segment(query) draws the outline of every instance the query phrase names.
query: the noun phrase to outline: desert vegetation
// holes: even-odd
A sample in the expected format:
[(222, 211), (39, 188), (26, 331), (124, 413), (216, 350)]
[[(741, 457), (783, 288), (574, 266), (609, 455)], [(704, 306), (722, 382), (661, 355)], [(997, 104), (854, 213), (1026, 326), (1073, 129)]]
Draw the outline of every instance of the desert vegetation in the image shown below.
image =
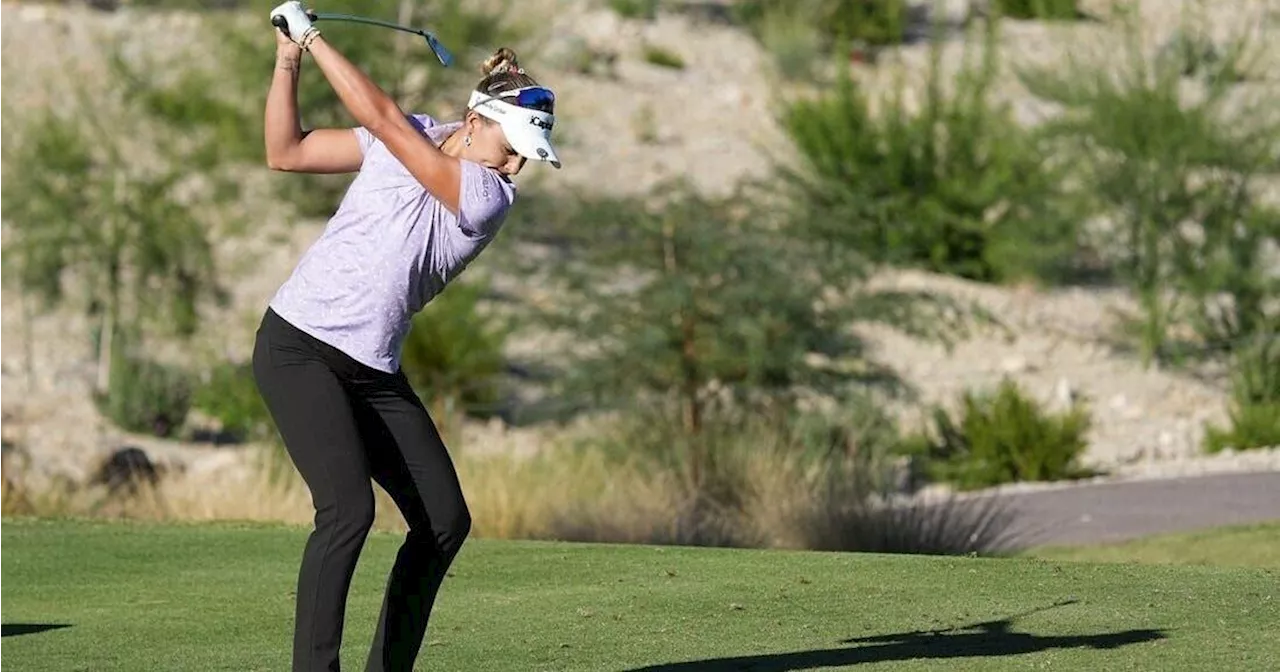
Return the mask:
[[(684, 180), (665, 181), (640, 196), (529, 189), (488, 255), (417, 318), (406, 345), (405, 370), (455, 448), (479, 535), (491, 537), (947, 553), (994, 552), (1004, 548), (1002, 512), (982, 498), (935, 494), (1022, 482), (1080, 478), (1093, 473), (1080, 463), (1092, 425), (1088, 403), (1051, 410), (1013, 382), (963, 392), (952, 410), (915, 403), (915, 391), (859, 337), (859, 326), (874, 325), (946, 344), (1001, 321), (977, 305), (926, 291), (886, 290), (871, 281), (878, 273), (907, 268), (994, 286), (1083, 287), (1100, 282), (1135, 296), (1138, 308), (1113, 340), (1150, 366), (1232, 370), (1230, 423), (1207, 433), (1206, 451), (1280, 446), (1277, 241), (1280, 211), (1266, 195), (1280, 161), (1276, 98), (1255, 82), (1255, 41), (1217, 42), (1188, 28), (1182, 41), (1163, 50), (1140, 44), (1140, 15), (1093, 16), (1123, 50), (1052, 67), (1007, 62), (999, 47), (1003, 20), (1082, 19), (1074, 2), (1005, 2), (957, 30), (925, 24), (901, 0), (858, 2), (741, 2), (731, 17), (765, 47), (794, 85), (778, 89), (776, 121), (794, 152), (758, 180), (743, 180), (728, 196), (707, 195)], [(82, 104), (102, 115), (60, 115), (44, 108), (5, 111), (5, 283), (40, 311), (74, 311), (90, 328), (73, 336), (96, 356), (94, 407), (123, 432), (180, 443), (210, 438), (264, 458), (250, 475), (212, 488), (192, 487), (192, 474), (160, 475), (129, 491), (69, 485), (32, 491), (6, 464), (5, 513), (94, 513), (151, 518), (308, 519), (306, 494), (288, 472), (245, 361), (195, 346), (195, 336), (250, 339), (260, 295), (236, 307), (226, 289), (237, 273), (217, 263), (216, 245), (252, 251), (267, 246), (243, 204), (251, 198), (269, 200), (295, 226), (319, 226), (343, 194), (344, 177), (271, 176), (260, 159), (260, 111), (270, 50), (256, 10), (224, 2), (215, 11), (176, 2), (123, 4), (129, 12), (218, 12), (209, 59), (173, 59), (183, 70), (154, 78), (147, 55), (106, 44), (111, 78), (86, 87)], [(414, 45), (335, 29), (332, 39), (409, 108), (449, 117), (472, 73), (428, 68), (405, 56)], [(383, 1), (327, 4), (326, 9), (395, 17), (429, 9), (445, 44), (538, 49), (547, 43), (536, 23), (508, 19), (484, 3)], [(862, 81), (875, 64), (849, 58), (850, 45), (889, 54), (911, 34), (928, 44), (922, 80), (873, 89)], [(542, 440), (529, 454), (488, 451), (469, 443), (473, 428), (494, 424), (537, 431)], [(313, 70), (304, 72), (302, 107), (309, 125), (344, 125), (342, 109)], [(1042, 123), (1026, 123), (996, 89), (1010, 71), (1031, 96), (1058, 111)], [(653, 21), (666, 2), (609, 2), (628, 21)], [(654, 47), (642, 58), (672, 74), (687, 67), (679, 54)], [(960, 68), (944, 67), (946, 44), (964, 47)], [(928, 420), (913, 424), (889, 404), (922, 410)], [(384, 506), (380, 526), (399, 526)]]

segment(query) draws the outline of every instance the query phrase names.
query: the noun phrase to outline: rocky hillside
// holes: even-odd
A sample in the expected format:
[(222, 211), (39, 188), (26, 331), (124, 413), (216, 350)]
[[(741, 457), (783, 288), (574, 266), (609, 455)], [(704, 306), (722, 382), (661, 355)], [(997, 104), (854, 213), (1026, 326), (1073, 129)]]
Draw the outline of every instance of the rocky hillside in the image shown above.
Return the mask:
[[(741, 178), (764, 176), (772, 158), (785, 158), (789, 150), (774, 121), (774, 94), (789, 85), (771, 72), (771, 59), (748, 34), (717, 19), (716, 2), (675, 4), (653, 21), (622, 19), (601, 0), (520, 2), (520, 13), (541, 18), (539, 47), (527, 66), (561, 95), (564, 170), (531, 166), (520, 179), (531, 189), (636, 193), (670, 175), (686, 175), (707, 192), (727, 190)], [(1096, 418), (1088, 461), (1134, 476), (1235, 469), (1280, 469), (1280, 450), (1198, 458), (1203, 423), (1224, 418), (1226, 396), (1221, 382), (1148, 367), (1108, 344), (1116, 326), (1115, 310), (1133, 307), (1123, 292), (1083, 289), (1049, 291), (985, 286), (917, 272), (882, 277), (881, 282), (940, 291), (979, 302), (1006, 323), (1007, 330), (979, 334), (949, 350), (888, 332), (866, 330), (880, 357), (922, 390), (926, 401), (950, 401), (962, 390), (1012, 376), (1049, 404), (1082, 397), (1089, 399)], [(225, 449), (128, 437), (100, 421), (89, 398), (94, 361), (79, 335), (85, 332), (74, 311), (29, 316), (30, 302), (6, 284), (3, 299), (3, 427), (6, 446), (18, 446), (39, 471), (82, 478), (101, 455), (126, 443), (145, 446), (156, 459), (199, 469), (217, 469), (236, 461)], [(104, 36), (143, 49), (190, 54), (203, 35), (196, 18), (143, 16), (131, 11), (99, 12), (78, 5), (3, 4), (3, 71), (7, 106), (74, 105), (66, 87), (103, 69), (95, 38)], [(264, 200), (243, 203), (260, 224), (256, 237), (222, 245), (218, 252), (230, 275), (232, 306), (214, 318), (198, 354), (246, 358), (252, 329), (264, 302), (319, 230), (320, 221), (286, 228), (285, 213)], [(1004, 55), (1032, 62), (1055, 62), (1083, 49), (1105, 47), (1105, 29), (1091, 22), (1066, 26), (1011, 21), (1003, 34)], [(1223, 35), (1239, 24), (1263, 25), (1280, 10), (1280, 0), (1209, 2), (1213, 34)], [(467, 428), (466, 441), (501, 449), (536, 448), (539, 434), (487, 425)], [(1147, 0), (1141, 4), (1153, 45), (1173, 34), (1186, 1)], [(876, 82), (897, 69), (918, 74), (926, 55), (922, 44), (889, 53), (863, 75)], [(1000, 94), (1018, 103), (1021, 117), (1030, 124), (1045, 112), (1025, 100), (1010, 77)], [(677, 55), (686, 65), (679, 69), (650, 64), (643, 54), (652, 45)], [(957, 21), (969, 10), (966, 1), (950, 0), (943, 9)], [(227, 342), (217, 326), (232, 324), (239, 340)], [(1261, 86), (1277, 86), (1274, 75)], [(1097, 10), (1109, 3), (1088, 2)]]

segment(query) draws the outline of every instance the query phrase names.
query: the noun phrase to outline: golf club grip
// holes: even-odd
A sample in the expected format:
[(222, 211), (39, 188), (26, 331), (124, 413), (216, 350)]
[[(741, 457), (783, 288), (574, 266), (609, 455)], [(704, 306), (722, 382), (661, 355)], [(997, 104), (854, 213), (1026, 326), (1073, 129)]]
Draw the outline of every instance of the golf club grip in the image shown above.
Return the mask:
[[(271, 20), (272, 25), (283, 31), (286, 36), (290, 36), (287, 19), (282, 15), (274, 15)], [(318, 18), (314, 12), (308, 12), (308, 16), (312, 21), (316, 21)]]

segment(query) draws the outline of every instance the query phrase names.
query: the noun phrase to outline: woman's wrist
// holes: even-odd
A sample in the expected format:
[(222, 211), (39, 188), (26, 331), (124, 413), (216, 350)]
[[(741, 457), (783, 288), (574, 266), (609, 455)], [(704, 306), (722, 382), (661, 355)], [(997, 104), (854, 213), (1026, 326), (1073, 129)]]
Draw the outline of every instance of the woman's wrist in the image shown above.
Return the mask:
[(297, 45), (291, 44), (289, 45), (280, 45), (277, 50), (276, 61), (276, 67), (289, 70), (295, 71), (299, 69), (302, 55), (302, 49)]

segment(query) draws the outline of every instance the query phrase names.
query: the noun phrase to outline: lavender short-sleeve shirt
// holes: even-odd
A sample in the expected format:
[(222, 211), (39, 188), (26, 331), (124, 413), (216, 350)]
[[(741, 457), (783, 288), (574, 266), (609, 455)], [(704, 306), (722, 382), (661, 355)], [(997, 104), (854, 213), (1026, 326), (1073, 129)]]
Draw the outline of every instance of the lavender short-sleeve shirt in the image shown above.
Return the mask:
[[(456, 216), (424, 188), (382, 143), (361, 127), (354, 130), (363, 153), (362, 167), (318, 240), (305, 253), (293, 272), (271, 300), (270, 308), (294, 326), (374, 369), (394, 374), (399, 368), (402, 344), (412, 317), (452, 280), (457, 277), (496, 236), (515, 197), (515, 186), (495, 170), (467, 160), (461, 161), (461, 188), (459, 212)], [(424, 114), (409, 117), (429, 139), (438, 144), (461, 125), (459, 121), (442, 125)]]

